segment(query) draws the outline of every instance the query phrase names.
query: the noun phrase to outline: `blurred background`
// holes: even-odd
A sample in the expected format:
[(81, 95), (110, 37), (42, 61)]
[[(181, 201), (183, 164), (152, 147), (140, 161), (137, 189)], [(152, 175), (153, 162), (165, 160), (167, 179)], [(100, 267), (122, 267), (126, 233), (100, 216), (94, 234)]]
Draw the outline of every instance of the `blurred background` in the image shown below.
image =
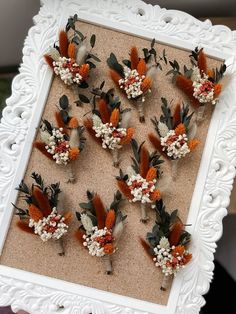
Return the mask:
[[(29, 29), (32, 25), (32, 18), (39, 10), (40, 4), (40, 0), (0, 0), (0, 38), (1, 42), (0, 55), (0, 118), (1, 112), (5, 105), (5, 99), (10, 96), (12, 79), (17, 73), (19, 65), (22, 59), (22, 49), (25, 38)], [(236, 314), (236, 244), (236, 185), (232, 194), (230, 209), (230, 213), (224, 220), (224, 233), (218, 244), (217, 251), (215, 257), (215, 265), (214, 278), (209, 292), (206, 296), (206, 306), (202, 309), (201, 314), (213, 314), (217, 313)], [(209, 18), (215, 24), (221, 24), (229, 26), (232, 29), (236, 30), (236, 0), (200, 0), (196, 1), (192, 0), (148, 0), (144, 2), (152, 4), (157, 4), (168, 9), (182, 10), (202, 20)], [(10, 307), (0, 308), (0, 314), (12, 314)]]

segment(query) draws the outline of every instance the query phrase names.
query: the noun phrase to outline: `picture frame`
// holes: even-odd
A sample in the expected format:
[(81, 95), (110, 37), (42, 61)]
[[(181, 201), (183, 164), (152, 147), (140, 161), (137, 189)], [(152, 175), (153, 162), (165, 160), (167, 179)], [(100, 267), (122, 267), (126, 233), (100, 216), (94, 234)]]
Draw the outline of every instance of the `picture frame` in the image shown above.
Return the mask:
[(153, 313), (170, 314), (198, 313), (205, 302), (203, 295), (208, 291), (214, 268), (213, 260), (217, 241), (222, 234), (222, 219), (226, 215), (235, 174), (236, 158), (236, 32), (222, 25), (213, 26), (209, 20), (202, 22), (184, 12), (166, 9), (146, 4), (139, 0), (116, 0), (112, 1), (100, 0), (41, 0), (41, 8), (38, 15), (34, 17), (34, 26), (30, 29), (23, 48), (23, 60), (18, 75), (14, 78), (12, 86), (12, 95), (7, 101), (7, 106), (4, 110), (0, 126), (0, 251), (2, 251), (13, 213), (12, 203), (17, 199), (16, 187), (24, 176), (32, 145), (48, 94), (53, 76), (52, 72), (44, 61), (43, 56), (47, 50), (57, 39), (59, 29), (65, 25), (68, 16), (77, 13), (79, 19), (120, 31), (151, 39), (155, 37), (160, 42), (191, 51), (196, 46), (203, 47), (207, 55), (224, 60), (227, 66), (227, 73), (232, 76), (230, 85), (223, 91), (219, 102), (216, 106), (211, 121), (192, 199), (188, 219), (193, 224), (186, 229), (192, 234), (191, 251), (194, 257), (192, 262), (173, 282), (167, 305), (164, 306), (111, 293), (0, 265), (0, 306), (11, 305), (13, 311), (24, 310), (32, 314), (46, 313), (121, 314), (149, 314)]

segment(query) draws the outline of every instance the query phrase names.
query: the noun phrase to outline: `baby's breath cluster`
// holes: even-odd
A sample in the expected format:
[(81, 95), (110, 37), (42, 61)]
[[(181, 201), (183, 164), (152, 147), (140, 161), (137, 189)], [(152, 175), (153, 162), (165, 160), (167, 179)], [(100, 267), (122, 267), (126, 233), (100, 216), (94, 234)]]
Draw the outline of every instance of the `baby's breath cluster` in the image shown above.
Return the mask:
[(79, 74), (80, 68), (80, 67), (73, 59), (64, 57), (59, 57), (58, 60), (53, 62), (53, 66), (55, 74), (60, 76), (60, 77), (65, 84), (70, 85), (75, 84), (73, 83), (80, 85), (83, 79), (81, 75)]
[(174, 159), (178, 159), (183, 157), (190, 152), (190, 149), (188, 145), (188, 139), (186, 134), (182, 134), (178, 135), (176, 134), (175, 130), (170, 130), (165, 137), (161, 137), (161, 144), (163, 148), (163, 151), (165, 151), (169, 157), (173, 158)]
[(132, 175), (127, 181), (127, 184), (133, 197), (130, 201), (131, 202), (135, 202), (139, 201), (142, 203), (149, 203), (153, 202), (150, 197), (152, 192), (156, 191), (155, 190), (156, 179), (152, 180), (153, 181), (148, 181), (139, 174), (134, 174), (136, 175)]
[(68, 225), (64, 223), (65, 218), (61, 215), (57, 213), (57, 211), (56, 207), (54, 207), (50, 215), (41, 219), (37, 221), (35, 221), (32, 219), (29, 220), (29, 226), (30, 228), (34, 228), (34, 233), (39, 235), (43, 242), (45, 242), (49, 240), (49, 239), (53, 239), (57, 240), (61, 238), (68, 230)]

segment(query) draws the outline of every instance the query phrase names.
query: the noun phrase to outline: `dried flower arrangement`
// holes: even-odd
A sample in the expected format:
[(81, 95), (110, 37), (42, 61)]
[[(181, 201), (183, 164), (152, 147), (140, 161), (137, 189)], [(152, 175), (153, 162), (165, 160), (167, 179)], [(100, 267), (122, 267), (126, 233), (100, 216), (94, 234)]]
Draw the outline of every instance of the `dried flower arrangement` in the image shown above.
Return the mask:
[[(55, 74), (59, 76), (63, 82), (67, 85), (73, 85), (77, 87), (83, 88), (87, 88), (88, 86), (87, 80), (91, 69), (97, 67), (92, 60), (99, 62), (101, 61), (98, 57), (91, 53), (91, 50), (95, 46), (96, 38), (94, 33), (90, 39), (90, 44), (91, 48), (89, 51), (86, 45), (86, 38), (76, 27), (76, 23), (78, 19), (77, 13), (74, 16), (69, 18), (66, 27), (65, 32), (63, 29), (59, 34), (59, 47), (54, 43), (54, 47), (49, 49), (48, 53), (44, 55), (45, 60), (48, 64), (53, 70)], [(72, 36), (68, 39), (67, 32), (72, 29), (73, 33)]]
[(154, 48), (155, 44), (155, 39), (153, 39), (151, 43), (151, 49), (143, 48), (143, 57), (139, 57), (138, 49), (136, 47), (132, 47), (130, 51), (130, 60), (123, 60), (124, 66), (119, 63), (114, 53), (111, 53), (108, 59), (107, 58), (107, 63), (110, 69), (110, 75), (115, 84), (123, 91), (128, 99), (131, 99), (136, 101), (135, 105), (137, 108), (139, 114), (139, 118), (140, 122), (145, 122), (144, 112), (144, 108), (145, 96), (148, 92), (151, 92), (151, 88), (156, 77), (158, 69), (162, 70), (161, 61), (167, 64), (167, 60), (166, 55), (164, 49), (162, 56), (158, 56), (156, 49)]
[(67, 96), (63, 95), (59, 101), (59, 105), (60, 111), (55, 113), (55, 117), (57, 122), (57, 127), (54, 127), (51, 123), (46, 120), (45, 119), (40, 127), (40, 135), (41, 141), (35, 141), (34, 146), (45, 155), (45, 156), (54, 161), (59, 165), (65, 166), (68, 173), (68, 182), (75, 182), (75, 177), (74, 172), (72, 168), (71, 162), (77, 160), (81, 152), (84, 148), (86, 139), (83, 135), (84, 127), (79, 125), (79, 123), (76, 117), (70, 117), (68, 112), (69, 108), (69, 102)]
[(61, 249), (59, 255), (64, 255), (65, 253), (63, 242), (63, 237), (68, 231), (69, 225), (72, 219), (72, 211), (65, 212), (63, 206), (61, 199), (59, 203), (59, 195), (61, 192), (59, 183), (52, 184), (46, 187), (41, 176), (34, 172), (31, 177), (33, 178), (34, 182), (30, 189), (22, 180), (17, 190), (23, 194), (23, 198), (27, 205), (26, 209), (20, 208), (13, 204), (16, 209), (16, 214), (21, 218), (16, 225), (22, 230), (33, 234), (38, 235), (43, 242), (47, 242), (49, 240), (59, 241)]
[(160, 164), (164, 161), (160, 160), (160, 155), (158, 155), (154, 152), (150, 154), (146, 148), (143, 142), (139, 147), (136, 141), (132, 139), (131, 143), (134, 155), (134, 157), (131, 157), (133, 162), (132, 167), (127, 170), (128, 174), (123, 174), (122, 170), (120, 170), (120, 175), (116, 177), (118, 186), (120, 190), (129, 201), (133, 203), (137, 202), (141, 202), (141, 217), (140, 221), (144, 223), (148, 221), (149, 217), (147, 216), (146, 207), (147, 204), (153, 204), (156, 200), (160, 199), (160, 191), (157, 187), (157, 179), (159, 179), (161, 175), (160, 170)]
[(183, 103), (182, 107), (180, 104), (176, 104), (173, 115), (172, 115), (171, 111), (170, 106), (165, 98), (161, 98), (162, 104), (161, 108), (162, 110), (162, 114), (159, 120), (155, 117), (151, 120), (155, 128), (158, 137), (153, 133), (148, 134), (149, 139), (154, 147), (156, 149), (166, 158), (172, 161), (172, 176), (175, 180), (177, 173), (177, 163), (179, 159), (184, 157), (191, 152), (199, 145), (200, 141), (191, 137), (193, 137), (196, 130), (196, 126), (194, 122), (190, 128), (190, 123), (193, 115), (193, 111), (190, 115), (189, 112), (189, 106)]
[(80, 95), (80, 102), (90, 102), (93, 108), (92, 111), (92, 118), (88, 118), (84, 121), (84, 125), (89, 133), (103, 148), (108, 150), (112, 153), (113, 159), (113, 165), (118, 168), (119, 162), (119, 152), (121, 148), (125, 145), (129, 144), (133, 136), (134, 132), (134, 128), (129, 127), (131, 113), (130, 109), (121, 109), (121, 103), (119, 97), (114, 95), (113, 89), (111, 89), (106, 92), (103, 91), (104, 83), (103, 81), (99, 88), (94, 88), (91, 92), (93, 96), (91, 100), (84, 95)]
[(171, 70), (167, 72), (167, 75), (172, 75), (173, 81), (179, 89), (181, 89), (189, 98), (193, 106), (198, 108), (198, 119), (200, 122), (203, 118), (204, 113), (205, 105), (210, 103), (214, 106), (217, 102), (222, 89), (222, 85), (218, 83), (222, 78), (226, 70), (226, 65), (222, 64), (219, 69), (208, 69), (207, 64), (207, 59), (202, 47), (199, 51), (197, 46), (194, 51), (191, 52), (190, 59), (192, 66), (189, 70), (184, 64), (183, 73), (181, 73), (179, 64), (176, 60), (169, 62), (172, 68)]
[(79, 229), (76, 233), (76, 236), (80, 243), (88, 250), (89, 254), (93, 256), (102, 257), (105, 265), (107, 275), (112, 273), (112, 266), (111, 255), (115, 253), (118, 249), (117, 244), (123, 232), (124, 225), (123, 222), (127, 216), (124, 216), (119, 208), (122, 198), (120, 193), (118, 190), (114, 195), (114, 199), (107, 211), (99, 195), (98, 194), (87, 191), (88, 202), (79, 204), (83, 210), (81, 213), (77, 212), (76, 213), (77, 218), (80, 223)]
[(170, 215), (165, 209), (162, 198), (155, 203), (156, 218), (156, 222), (152, 229), (152, 232), (148, 232), (146, 237), (147, 243), (144, 239), (140, 239), (142, 245), (145, 250), (154, 262), (156, 267), (160, 268), (164, 276), (161, 287), (161, 290), (165, 291), (168, 287), (169, 281), (174, 276), (189, 263), (192, 258), (192, 254), (188, 253), (187, 247), (190, 241), (191, 236), (188, 232), (184, 230), (184, 226), (177, 214), (178, 214), (178, 210), (173, 210)]

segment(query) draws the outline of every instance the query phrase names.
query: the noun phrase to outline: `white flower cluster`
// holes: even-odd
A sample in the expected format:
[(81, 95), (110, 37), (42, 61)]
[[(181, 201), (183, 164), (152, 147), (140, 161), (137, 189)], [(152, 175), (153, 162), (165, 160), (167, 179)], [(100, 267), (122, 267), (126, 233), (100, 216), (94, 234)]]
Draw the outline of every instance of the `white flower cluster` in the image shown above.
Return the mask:
[(57, 129), (53, 129), (52, 131), (52, 135), (49, 139), (49, 143), (45, 147), (47, 151), (47, 152), (51, 154), (55, 160), (57, 164), (62, 164), (67, 165), (67, 164), (69, 160), (69, 149), (70, 147), (68, 143), (64, 138), (64, 134), (62, 133), (63, 129), (61, 128)]
[(129, 201), (134, 202), (139, 201), (142, 203), (151, 203), (152, 201), (150, 198), (150, 193), (153, 192), (154, 192), (155, 188), (156, 179), (155, 179), (152, 181), (146, 181), (140, 174), (137, 174), (133, 175), (128, 179), (127, 184), (128, 185), (132, 195), (133, 195), (133, 199)]
[[(174, 250), (175, 246), (170, 247), (170, 243), (166, 237), (162, 237), (158, 245), (154, 248), (154, 252), (156, 256), (153, 260), (155, 262), (155, 266), (161, 268), (162, 272), (165, 276), (173, 275), (175, 276), (181, 268), (184, 268), (185, 266), (183, 262), (183, 256), (179, 256), (178, 253), (176, 257), (171, 254), (172, 250)], [(183, 255), (188, 253), (186, 250)]]
[[(124, 69), (125, 78), (119, 80), (119, 84), (120, 88), (125, 90), (128, 99), (132, 98), (136, 98), (141, 95), (143, 94), (143, 91), (141, 89), (141, 85), (144, 79), (145, 79), (145, 75), (140, 76), (136, 69), (131, 70), (130, 68), (126, 67)], [(145, 99), (143, 96), (142, 100), (144, 101)]]
[(55, 74), (60, 76), (60, 77), (65, 84), (70, 85), (74, 83), (80, 85), (82, 81), (82, 77), (79, 73), (79, 65), (71, 59), (69, 58), (63, 57), (59, 57), (58, 61), (54, 61), (53, 64)]
[(102, 146), (104, 149), (108, 148), (112, 150), (121, 148), (123, 146), (119, 145), (121, 138), (125, 137), (127, 133), (125, 128), (119, 128), (113, 127), (111, 123), (107, 123), (105, 124), (101, 123), (100, 125), (95, 125), (94, 124), (93, 129), (95, 132), (97, 137), (102, 139)]
[[(104, 256), (106, 254), (104, 250), (104, 246), (101, 245), (101, 243), (103, 238), (107, 236), (111, 238), (112, 238), (111, 232), (105, 227), (104, 229), (98, 229), (98, 227), (96, 226), (92, 228), (92, 233), (90, 233), (86, 232), (86, 235), (83, 235), (83, 240), (84, 238), (85, 242), (83, 242), (83, 245), (88, 248), (89, 252), (90, 255), (100, 257)], [(98, 239), (102, 239), (99, 243)]]
[(207, 78), (209, 78), (204, 72), (202, 77), (198, 67), (194, 67), (192, 76), (194, 91), (193, 96), (202, 104), (211, 103), (215, 105), (218, 99), (214, 99), (214, 84)]
[(29, 223), (29, 227), (34, 229), (34, 233), (39, 235), (43, 242), (45, 242), (49, 240), (49, 239), (53, 239), (57, 240), (61, 238), (68, 230), (68, 225), (64, 223), (65, 218), (61, 215), (57, 213), (57, 211), (56, 207), (54, 207), (50, 215), (46, 217), (44, 217), (38, 221), (37, 222), (32, 219), (30, 219)]
[(161, 144), (163, 147), (163, 151), (167, 151), (166, 152), (168, 156), (173, 158), (174, 159), (178, 159), (183, 157), (190, 152), (190, 150), (188, 144), (188, 139), (186, 134), (180, 135), (176, 135), (175, 131), (174, 130), (170, 130), (165, 137), (161, 137)]

